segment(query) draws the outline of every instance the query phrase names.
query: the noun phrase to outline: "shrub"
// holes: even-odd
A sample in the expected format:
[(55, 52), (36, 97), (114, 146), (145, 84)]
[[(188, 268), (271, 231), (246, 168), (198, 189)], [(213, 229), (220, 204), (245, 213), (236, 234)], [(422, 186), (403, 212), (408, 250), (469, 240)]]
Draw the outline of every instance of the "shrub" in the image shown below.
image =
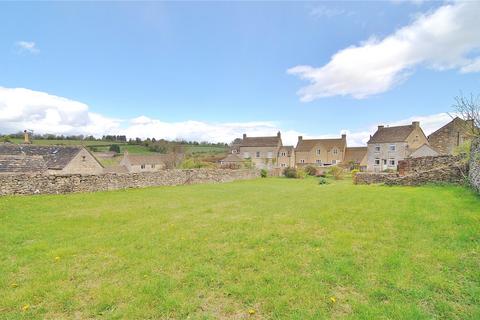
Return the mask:
[(344, 170), (341, 168), (337, 166), (335, 166), (331, 168), (329, 172), (333, 177), (335, 180), (339, 180), (343, 179), (344, 174)]
[(328, 184), (328, 181), (324, 178), (320, 178), (318, 184), (321, 185)]
[(306, 178), (307, 176), (307, 172), (302, 168), (298, 168), (297, 171), (297, 178), (302, 179)]
[(267, 170), (263, 169), (261, 169), (260, 174), (262, 178), (266, 178), (268, 173), (267, 174)]
[(183, 160), (179, 167), (182, 169), (187, 169), (206, 168), (210, 168), (215, 166), (211, 163), (200, 161), (197, 159), (192, 158), (188, 158), (188, 159)]
[(294, 168), (289, 167), (284, 169), (283, 174), (286, 178), (297, 178), (297, 170)]
[(112, 151), (118, 153), (122, 152), (120, 150), (120, 146), (118, 144), (114, 144), (109, 147), (109, 151)]
[(351, 169), (351, 174), (353, 182), (355, 183), (355, 178), (357, 173), (361, 171), (357, 169), (353, 169), (352, 171)]
[(317, 171), (317, 170), (314, 166), (310, 165), (309, 165), (304, 168), (304, 169), (307, 175), (314, 176), (316, 175)]

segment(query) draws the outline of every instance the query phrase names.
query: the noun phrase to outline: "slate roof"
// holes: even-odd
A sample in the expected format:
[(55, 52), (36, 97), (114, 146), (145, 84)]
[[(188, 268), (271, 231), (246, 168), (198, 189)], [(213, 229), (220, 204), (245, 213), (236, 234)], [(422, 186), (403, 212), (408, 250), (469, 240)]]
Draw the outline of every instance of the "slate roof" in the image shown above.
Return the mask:
[(416, 127), (413, 125), (403, 125), (405, 126), (384, 127), (378, 129), (368, 142), (369, 143), (386, 143), (401, 142), (406, 141), (407, 138)]
[(244, 162), (242, 161), (244, 160), (235, 154), (229, 154), (223, 159), (219, 161), (224, 162)]
[(346, 145), (346, 140), (345, 140), (341, 138), (337, 139), (305, 139), (299, 140), (295, 149), (295, 151), (300, 152), (307, 152), (311, 151), (314, 147), (318, 147), (330, 150), (334, 147), (338, 147), (341, 151)]
[(277, 147), (280, 143), (281, 145), (281, 138), (278, 136), (269, 136), (267, 137), (247, 137), (243, 138), (242, 143), (241, 141), (240, 147)]
[(11, 155), (0, 155), (0, 173), (42, 173), (48, 170), (45, 162), (42, 156)]
[(54, 170), (61, 170), (81, 151), (82, 147), (72, 146), (45, 146), (22, 144), (10, 144), (6, 143), (4, 144), (0, 144), (0, 155), (25, 156), (41, 156), (43, 159), (47, 168)]
[(344, 163), (345, 162), (349, 163), (348, 162), (352, 161), (361, 165), (366, 165), (367, 163), (367, 147), (347, 147), (345, 151)]

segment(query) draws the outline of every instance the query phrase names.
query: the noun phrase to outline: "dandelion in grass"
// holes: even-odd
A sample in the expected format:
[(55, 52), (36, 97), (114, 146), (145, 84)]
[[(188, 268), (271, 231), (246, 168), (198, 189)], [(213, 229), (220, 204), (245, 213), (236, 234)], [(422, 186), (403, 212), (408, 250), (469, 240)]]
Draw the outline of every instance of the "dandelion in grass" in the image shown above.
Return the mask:
[(256, 311), (253, 309), (249, 309), (248, 311), (249, 315), (254, 315)]
[(334, 297), (330, 297), (330, 299), (331, 303), (335, 303), (336, 302), (336, 298)]
[(29, 304), (25, 304), (22, 308), (23, 311), (28, 311), (30, 307)]
[(17, 288), (18, 286), (18, 284), (16, 283), (12, 283), (11, 286), (13, 288)]
[(57, 255), (55, 258), (55, 261), (59, 261), (60, 259), (59, 255), (58, 257)]

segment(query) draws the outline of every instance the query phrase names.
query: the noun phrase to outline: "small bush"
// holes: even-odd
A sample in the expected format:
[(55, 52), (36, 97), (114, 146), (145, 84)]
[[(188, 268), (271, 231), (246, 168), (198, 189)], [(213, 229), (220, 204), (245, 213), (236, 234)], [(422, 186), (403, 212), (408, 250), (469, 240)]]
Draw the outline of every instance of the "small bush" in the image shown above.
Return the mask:
[(344, 175), (344, 170), (341, 168), (337, 166), (335, 166), (331, 168), (329, 172), (333, 177), (335, 180), (339, 180), (343, 179)]
[(324, 178), (320, 178), (318, 184), (321, 185), (328, 184), (328, 181)]
[(118, 144), (114, 144), (109, 147), (109, 151), (114, 151), (112, 152), (120, 153), (120, 146)]
[(284, 169), (283, 174), (286, 178), (297, 178), (297, 170), (294, 168), (289, 167)]
[(317, 170), (314, 166), (310, 165), (309, 165), (304, 168), (304, 169), (307, 175), (314, 176), (316, 175), (317, 171)]
[(297, 178), (299, 179), (303, 179), (307, 177), (307, 172), (302, 168), (298, 168), (297, 171)]
[(211, 168), (215, 166), (211, 163), (206, 162), (198, 160), (199, 159), (189, 158), (184, 160), (183, 160), (179, 167), (182, 169), (187, 169), (206, 168)]
[(260, 174), (262, 178), (266, 178), (268, 173), (267, 174), (267, 170), (263, 169), (261, 169)]

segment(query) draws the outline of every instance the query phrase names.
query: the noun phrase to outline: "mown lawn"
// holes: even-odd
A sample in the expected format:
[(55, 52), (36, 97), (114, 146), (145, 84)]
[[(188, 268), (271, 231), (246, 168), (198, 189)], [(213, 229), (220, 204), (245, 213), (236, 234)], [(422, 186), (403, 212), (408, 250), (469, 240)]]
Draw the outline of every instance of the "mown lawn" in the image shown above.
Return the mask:
[(316, 179), (294, 180), (272, 178), (223, 184), (165, 187), (102, 193), (0, 198), (0, 318), (5, 319), (244, 319), (480, 319), (480, 198), (465, 188), (436, 186), (416, 187), (353, 186), (348, 180), (318, 186)]

